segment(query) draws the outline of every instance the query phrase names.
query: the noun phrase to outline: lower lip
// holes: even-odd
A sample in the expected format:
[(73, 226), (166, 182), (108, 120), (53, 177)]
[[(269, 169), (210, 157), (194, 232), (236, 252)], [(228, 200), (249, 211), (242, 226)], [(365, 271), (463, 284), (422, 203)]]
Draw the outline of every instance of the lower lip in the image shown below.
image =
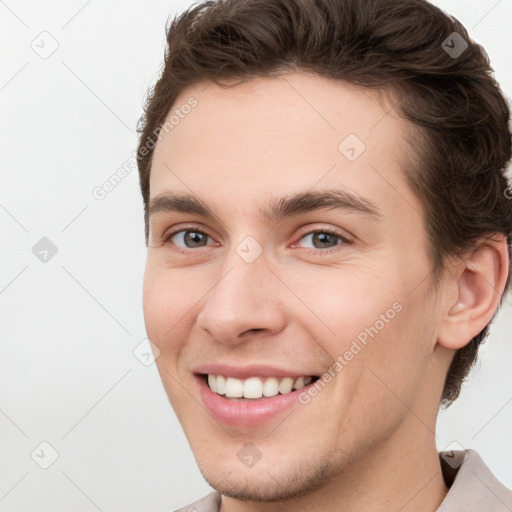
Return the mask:
[(273, 397), (266, 397), (259, 400), (245, 400), (241, 401), (228, 399), (212, 391), (206, 383), (203, 377), (198, 377), (201, 398), (206, 408), (215, 420), (224, 424), (241, 427), (255, 427), (266, 423), (282, 414), (296, 404), (299, 394), (308, 388), (307, 387), (282, 395), (277, 395)]

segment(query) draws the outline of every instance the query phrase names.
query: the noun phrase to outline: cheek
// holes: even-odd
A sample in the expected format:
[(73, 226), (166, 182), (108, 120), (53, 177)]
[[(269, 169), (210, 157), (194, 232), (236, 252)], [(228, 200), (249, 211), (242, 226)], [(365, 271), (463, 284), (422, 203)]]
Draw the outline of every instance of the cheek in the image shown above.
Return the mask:
[(390, 403), (395, 401), (398, 408), (402, 402), (412, 404), (415, 400), (420, 390), (431, 356), (432, 341), (435, 337), (434, 326), (428, 320), (428, 308), (427, 299), (420, 304), (409, 298), (408, 302), (404, 297), (400, 302), (401, 310), (387, 323), (374, 323), (373, 328), (368, 330), (367, 344), (361, 353), (362, 357), (361, 361), (364, 367), (365, 387), (381, 400)]
[(302, 303), (296, 302), (296, 314), (299, 309), (304, 311), (304, 315), (293, 314), (295, 319), (301, 321), (305, 330), (314, 330), (312, 334), (314, 338), (322, 342), (333, 359), (347, 350), (353, 341), (358, 339), (363, 342), (369, 337), (368, 330), (373, 333), (375, 324), (378, 331), (385, 330), (399, 314), (400, 305), (395, 305), (397, 294), (391, 292), (383, 282), (382, 278), (377, 282), (373, 279), (365, 279), (361, 274), (349, 269), (328, 269), (324, 277), (320, 271), (315, 275), (313, 280), (302, 279), (300, 286), (296, 286), (296, 293)]
[[(343, 372), (353, 380), (359, 371), (372, 380), (377, 379), (368, 369), (372, 369), (390, 384), (398, 379), (413, 384), (428, 363), (429, 349), (434, 338), (430, 319), (431, 311), (426, 284), (419, 287), (412, 293), (400, 273), (389, 272), (389, 279), (383, 271), (376, 277), (373, 272), (360, 273), (341, 270), (330, 273), (335, 278), (325, 279), (319, 273), (315, 282), (303, 281), (297, 293), (316, 315), (309, 313), (300, 320), (302, 324), (323, 347), (333, 361), (342, 358)], [(371, 381), (364, 381), (368, 386)]]
[(160, 352), (155, 362), (168, 397), (174, 409), (181, 410), (187, 403), (187, 395), (183, 393), (183, 387), (177, 382), (183, 380), (178, 363), (181, 351), (186, 340), (186, 334), (190, 328), (187, 324), (187, 313), (191, 306), (186, 299), (186, 290), (177, 278), (180, 273), (167, 269), (163, 269), (156, 266), (147, 265), (144, 276), (143, 293), (143, 304), (145, 325), (147, 336), (158, 348)]
[(162, 350), (173, 340), (179, 339), (187, 318), (187, 314), (197, 299), (196, 287), (192, 286), (181, 278), (181, 273), (166, 269), (162, 269), (157, 266), (148, 264), (144, 275), (143, 294), (143, 307), (146, 330), (149, 338)]

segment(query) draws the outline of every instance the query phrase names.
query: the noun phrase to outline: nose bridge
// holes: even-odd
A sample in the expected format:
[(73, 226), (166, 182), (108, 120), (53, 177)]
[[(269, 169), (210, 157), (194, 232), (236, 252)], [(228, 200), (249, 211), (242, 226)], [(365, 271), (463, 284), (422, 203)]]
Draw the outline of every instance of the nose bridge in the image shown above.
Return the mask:
[(204, 305), (197, 319), (199, 326), (221, 342), (235, 343), (240, 341), (240, 335), (249, 330), (255, 329), (266, 330), (274, 332), (282, 328), (284, 321), (284, 314), (274, 292), (274, 276), (267, 267), (268, 262), (263, 253), (263, 248), (253, 239), (246, 239), (237, 246), (230, 250), (223, 263), (221, 271), (217, 280), (205, 298)]

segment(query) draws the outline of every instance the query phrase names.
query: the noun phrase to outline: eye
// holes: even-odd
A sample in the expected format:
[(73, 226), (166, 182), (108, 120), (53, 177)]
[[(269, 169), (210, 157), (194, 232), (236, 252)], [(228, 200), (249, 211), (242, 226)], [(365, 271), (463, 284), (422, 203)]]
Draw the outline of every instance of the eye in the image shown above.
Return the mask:
[(208, 244), (208, 239), (212, 239), (205, 233), (195, 229), (181, 229), (181, 230), (172, 232), (164, 235), (163, 240), (165, 243), (170, 241), (178, 247), (184, 249), (190, 249), (203, 247), (213, 244)]
[[(333, 230), (327, 229), (319, 229), (302, 235), (299, 240), (295, 245), (307, 249), (312, 250), (312, 252), (329, 252), (328, 250), (350, 242), (345, 237)], [(200, 230), (191, 228), (176, 230), (166, 234), (162, 237), (162, 241), (166, 243), (170, 242), (179, 249), (185, 250), (205, 247), (209, 245), (217, 245), (210, 236)]]
[(318, 230), (307, 233), (300, 238), (299, 246), (309, 249), (330, 249), (349, 241), (339, 234), (332, 230), (326, 229), (321, 230)]

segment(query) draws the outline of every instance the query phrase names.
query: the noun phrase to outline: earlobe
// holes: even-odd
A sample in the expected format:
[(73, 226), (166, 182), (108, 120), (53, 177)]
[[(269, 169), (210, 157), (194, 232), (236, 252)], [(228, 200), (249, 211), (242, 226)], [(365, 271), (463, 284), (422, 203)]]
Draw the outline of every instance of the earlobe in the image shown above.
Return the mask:
[(483, 330), (491, 320), (496, 311), (507, 280), (509, 264), (508, 250), (506, 238), (503, 234), (498, 234), (489, 239), (482, 239), (472, 251), (461, 259), (454, 267), (449, 277), (449, 287), (453, 284), (456, 299), (448, 305), (440, 326), (438, 343), (444, 347), (456, 350), (463, 347)]

